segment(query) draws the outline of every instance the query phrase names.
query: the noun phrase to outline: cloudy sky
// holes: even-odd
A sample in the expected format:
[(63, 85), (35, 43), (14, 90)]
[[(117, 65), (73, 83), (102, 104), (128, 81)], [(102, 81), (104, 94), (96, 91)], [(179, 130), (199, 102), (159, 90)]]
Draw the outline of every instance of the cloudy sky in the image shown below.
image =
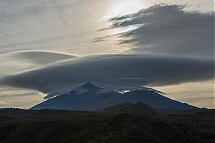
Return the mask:
[(86, 82), (90, 81), (100, 85), (121, 89), (133, 88), (143, 86), (151, 87), (164, 92), (167, 97), (194, 105), (200, 107), (214, 108), (214, 1), (210, 0), (182, 0), (178, 2), (174, 0), (60, 0), (2, 0), (0, 3), (0, 74), (0, 107), (10, 107), (29, 108), (36, 104), (40, 103), (47, 94), (66, 91)]

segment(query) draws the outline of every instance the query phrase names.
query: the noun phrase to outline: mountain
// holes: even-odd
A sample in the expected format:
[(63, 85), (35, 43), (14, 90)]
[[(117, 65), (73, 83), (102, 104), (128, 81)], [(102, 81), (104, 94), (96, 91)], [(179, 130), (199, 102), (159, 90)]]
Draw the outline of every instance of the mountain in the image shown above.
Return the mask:
[(88, 82), (83, 85), (72, 90), (65, 94), (61, 95), (59, 95), (51, 99), (49, 99), (39, 104), (34, 106), (30, 109), (36, 110), (45, 109), (50, 109), (73, 110), (80, 110), (95, 111), (105, 109), (103, 108), (108, 107), (125, 102), (129, 102), (133, 103), (142, 102), (156, 109), (172, 109), (177, 110), (196, 109), (197, 107), (192, 106), (185, 103), (182, 103), (168, 98), (164, 96), (159, 92), (150, 88), (144, 88), (136, 90), (124, 92), (120, 92), (115, 90), (109, 90), (105, 88), (101, 87), (99, 87), (90, 82)]
[(102, 112), (115, 113), (126, 113), (134, 115), (141, 115), (153, 117), (165, 117), (166, 115), (159, 111), (146, 104), (142, 102), (135, 103), (135, 104), (129, 102), (125, 102), (120, 104), (119, 104), (109, 107), (104, 108), (102, 111)]

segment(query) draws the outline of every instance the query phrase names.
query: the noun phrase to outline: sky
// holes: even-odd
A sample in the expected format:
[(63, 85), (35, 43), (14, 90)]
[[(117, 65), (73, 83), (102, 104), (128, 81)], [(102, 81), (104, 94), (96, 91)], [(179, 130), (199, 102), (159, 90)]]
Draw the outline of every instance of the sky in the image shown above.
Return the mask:
[(49, 94), (58, 93), (62, 93), (89, 81), (101, 85), (119, 89), (137, 88), (143, 86), (149, 87), (164, 92), (167, 97), (199, 107), (214, 108), (214, 1), (210, 0), (182, 0), (179, 2), (175, 0), (82, 0), (1, 0), (0, 5), (0, 98), (0, 107), (8, 107), (29, 108), (41, 102)]

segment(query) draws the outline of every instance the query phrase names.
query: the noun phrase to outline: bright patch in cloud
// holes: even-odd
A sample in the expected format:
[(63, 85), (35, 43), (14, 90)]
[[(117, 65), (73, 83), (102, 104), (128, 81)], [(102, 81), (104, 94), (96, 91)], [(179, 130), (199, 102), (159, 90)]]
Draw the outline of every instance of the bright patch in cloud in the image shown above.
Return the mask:
[(124, 15), (134, 13), (146, 7), (143, 1), (141, 0), (117, 0), (119, 1), (115, 1), (112, 3), (111, 4), (109, 13), (107, 15), (117, 16), (120, 15)]
[(8, 104), (4, 101), (0, 101), (0, 105), (5, 105)]

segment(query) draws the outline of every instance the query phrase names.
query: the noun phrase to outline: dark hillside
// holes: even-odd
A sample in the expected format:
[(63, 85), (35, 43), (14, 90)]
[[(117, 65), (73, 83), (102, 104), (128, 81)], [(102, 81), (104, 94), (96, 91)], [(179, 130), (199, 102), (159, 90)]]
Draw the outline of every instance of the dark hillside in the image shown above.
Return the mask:
[(126, 113), (134, 115), (140, 115), (154, 117), (165, 117), (166, 115), (162, 113), (148, 105), (142, 102), (139, 102), (135, 104), (127, 102), (124, 102), (124, 103), (116, 105), (109, 107), (106, 108), (102, 110), (103, 112), (114, 113)]
[(209, 110), (204, 112), (188, 115), (173, 117), (162, 118), (148, 117), (138, 115), (120, 114), (116, 116), (112, 116), (98, 113), (80, 112), (76, 112), (77, 114), (73, 111), (64, 115), (59, 113), (65, 111), (56, 111), (56, 114), (53, 113), (49, 115), (43, 115), (31, 116), (29, 111), (29, 115), (21, 116), (0, 116), (0, 143), (45, 143), (50, 142), (54, 143), (69, 142), (86, 142), (129, 143), (129, 142), (136, 143), (142, 142), (151, 143), (210, 143), (215, 142), (215, 133), (214, 110)]

